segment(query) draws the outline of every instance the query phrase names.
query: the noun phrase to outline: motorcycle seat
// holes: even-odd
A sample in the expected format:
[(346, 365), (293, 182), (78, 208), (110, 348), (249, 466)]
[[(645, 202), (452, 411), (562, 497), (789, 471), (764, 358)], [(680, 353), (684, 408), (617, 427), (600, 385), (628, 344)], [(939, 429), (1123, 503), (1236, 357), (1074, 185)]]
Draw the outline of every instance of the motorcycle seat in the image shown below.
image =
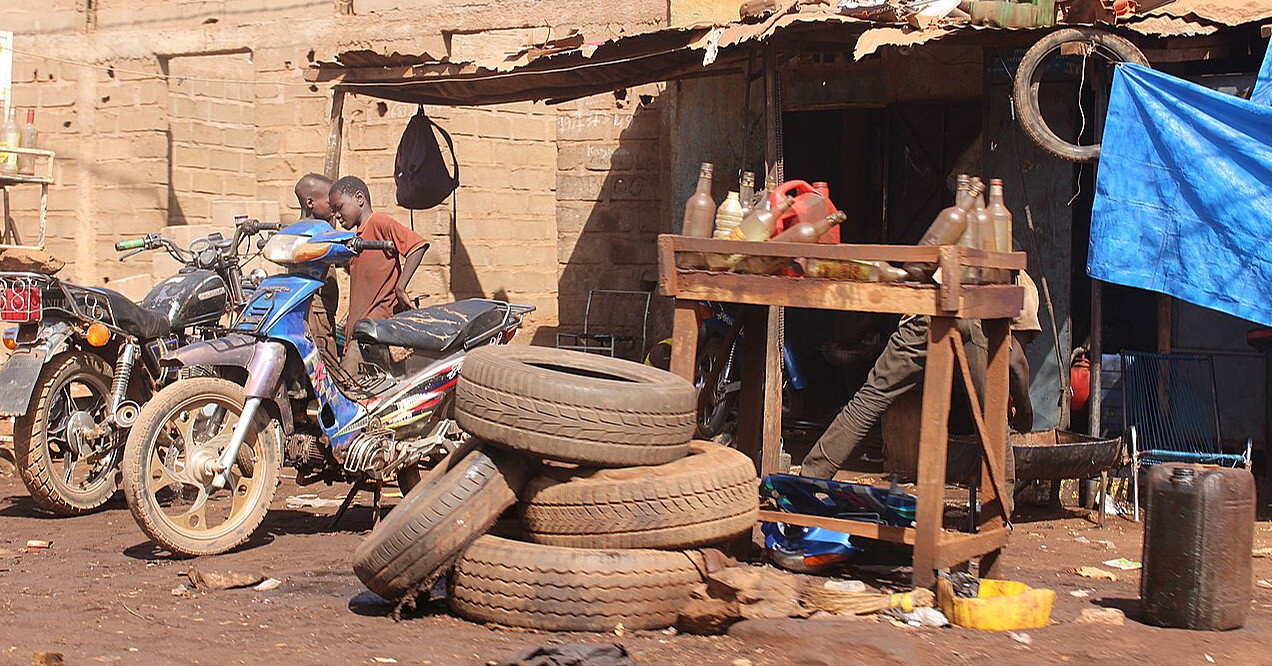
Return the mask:
[(352, 331), (353, 338), (361, 342), (406, 347), (419, 350), (448, 353), (460, 350), (481, 341), (503, 323), (507, 312), (507, 305), (500, 302), (481, 299), (467, 299), (453, 303), (426, 307), (403, 312), (386, 319), (363, 319), (357, 322)]
[(167, 318), (161, 313), (146, 309), (120, 293), (109, 289), (97, 287), (87, 288), (83, 290), (105, 299), (116, 324), (119, 328), (143, 340), (155, 339), (168, 334), (171, 328)]

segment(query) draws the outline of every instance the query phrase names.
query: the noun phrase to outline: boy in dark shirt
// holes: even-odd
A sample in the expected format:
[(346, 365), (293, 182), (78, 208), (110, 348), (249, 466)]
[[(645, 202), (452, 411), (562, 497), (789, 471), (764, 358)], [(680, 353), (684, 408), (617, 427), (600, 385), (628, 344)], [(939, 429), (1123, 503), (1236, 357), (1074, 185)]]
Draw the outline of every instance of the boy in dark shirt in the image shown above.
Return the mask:
[(373, 212), (369, 189), (362, 180), (353, 176), (345, 176), (335, 182), (330, 189), (330, 202), (335, 221), (346, 230), (356, 230), (358, 237), (367, 240), (390, 240), (397, 251), (364, 251), (349, 262), (350, 294), (349, 309), (345, 327), (346, 345), (342, 367), (351, 372), (356, 372), (363, 357), (351, 337), (353, 326), (363, 318), (382, 319), (412, 307), (406, 289), (429, 245), (420, 235), (402, 225), (386, 214)]

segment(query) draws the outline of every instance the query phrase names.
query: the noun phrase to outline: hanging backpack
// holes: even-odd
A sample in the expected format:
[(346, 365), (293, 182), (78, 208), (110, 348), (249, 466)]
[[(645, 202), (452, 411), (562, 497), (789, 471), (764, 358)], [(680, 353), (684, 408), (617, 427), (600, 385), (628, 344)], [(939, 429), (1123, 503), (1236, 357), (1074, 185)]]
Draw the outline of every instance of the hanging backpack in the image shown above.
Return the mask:
[[(443, 202), (459, 186), (459, 169), (451, 137), (443, 128), (428, 117), (421, 106), (409, 122), (402, 136), (396, 153), (394, 172), (397, 202), (400, 207), (417, 210), (431, 208)], [(434, 127), (442, 135), (450, 150), (454, 173), (453, 177), (446, 165), (434, 132)]]

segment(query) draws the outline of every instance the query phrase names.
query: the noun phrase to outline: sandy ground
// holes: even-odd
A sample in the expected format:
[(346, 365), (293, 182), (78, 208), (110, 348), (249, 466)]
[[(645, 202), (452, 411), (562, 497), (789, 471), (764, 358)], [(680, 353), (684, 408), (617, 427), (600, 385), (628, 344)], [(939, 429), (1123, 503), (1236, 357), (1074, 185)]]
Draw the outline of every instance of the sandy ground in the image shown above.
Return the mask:
[[(1245, 628), (1221, 634), (1155, 628), (1140, 622), (1137, 573), (1116, 571), (1117, 581), (1091, 580), (1068, 571), (1118, 557), (1140, 560), (1141, 526), (1115, 517), (1101, 530), (1082, 511), (1040, 512), (1018, 517), (1006, 559), (1008, 576), (1059, 592), (1050, 626), (1015, 636), (966, 629), (902, 629), (875, 618), (759, 621), (735, 625), (730, 637), (697, 637), (665, 632), (634, 632), (626, 634), (551, 634), (482, 626), (449, 615), (443, 601), (431, 603), (421, 616), (394, 622), (383, 602), (363, 589), (350, 570), (350, 555), (370, 525), (370, 509), (357, 507), (337, 532), (326, 529), (334, 507), (287, 509), (286, 497), (312, 491), (284, 482), (263, 528), (247, 547), (226, 555), (198, 560), (200, 569), (263, 572), (283, 582), (271, 592), (248, 589), (173, 594), (193, 561), (170, 559), (152, 549), (117, 496), (103, 513), (72, 519), (54, 519), (37, 513), (16, 476), (0, 477), (0, 618), (0, 663), (26, 664), (36, 650), (63, 652), (67, 663), (318, 664), (483, 664), (532, 646), (550, 643), (622, 643), (640, 664), (812, 664), (1039, 663), (1272, 664), (1272, 590), (1257, 586)], [(1103, 606), (1123, 609), (1129, 617), (1123, 627), (1074, 623), (1083, 609)], [(1272, 545), (1272, 522), (1258, 523), (1255, 548)], [(1272, 580), (1272, 559), (1255, 559), (1256, 578)], [(28, 539), (52, 541), (52, 548), (27, 551)], [(339, 498), (343, 487), (316, 489), (325, 498)]]

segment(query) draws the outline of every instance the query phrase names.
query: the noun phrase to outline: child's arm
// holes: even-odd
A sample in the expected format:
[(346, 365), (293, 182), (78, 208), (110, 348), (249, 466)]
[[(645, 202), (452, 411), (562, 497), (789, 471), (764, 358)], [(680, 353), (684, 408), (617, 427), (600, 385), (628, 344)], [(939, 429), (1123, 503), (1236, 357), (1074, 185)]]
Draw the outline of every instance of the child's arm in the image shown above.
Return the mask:
[(403, 261), (400, 276), (395, 288), (395, 292), (398, 299), (407, 309), (414, 308), (406, 291), (407, 286), (420, 265), (423, 256), (429, 245), (426, 241), (407, 254)]

